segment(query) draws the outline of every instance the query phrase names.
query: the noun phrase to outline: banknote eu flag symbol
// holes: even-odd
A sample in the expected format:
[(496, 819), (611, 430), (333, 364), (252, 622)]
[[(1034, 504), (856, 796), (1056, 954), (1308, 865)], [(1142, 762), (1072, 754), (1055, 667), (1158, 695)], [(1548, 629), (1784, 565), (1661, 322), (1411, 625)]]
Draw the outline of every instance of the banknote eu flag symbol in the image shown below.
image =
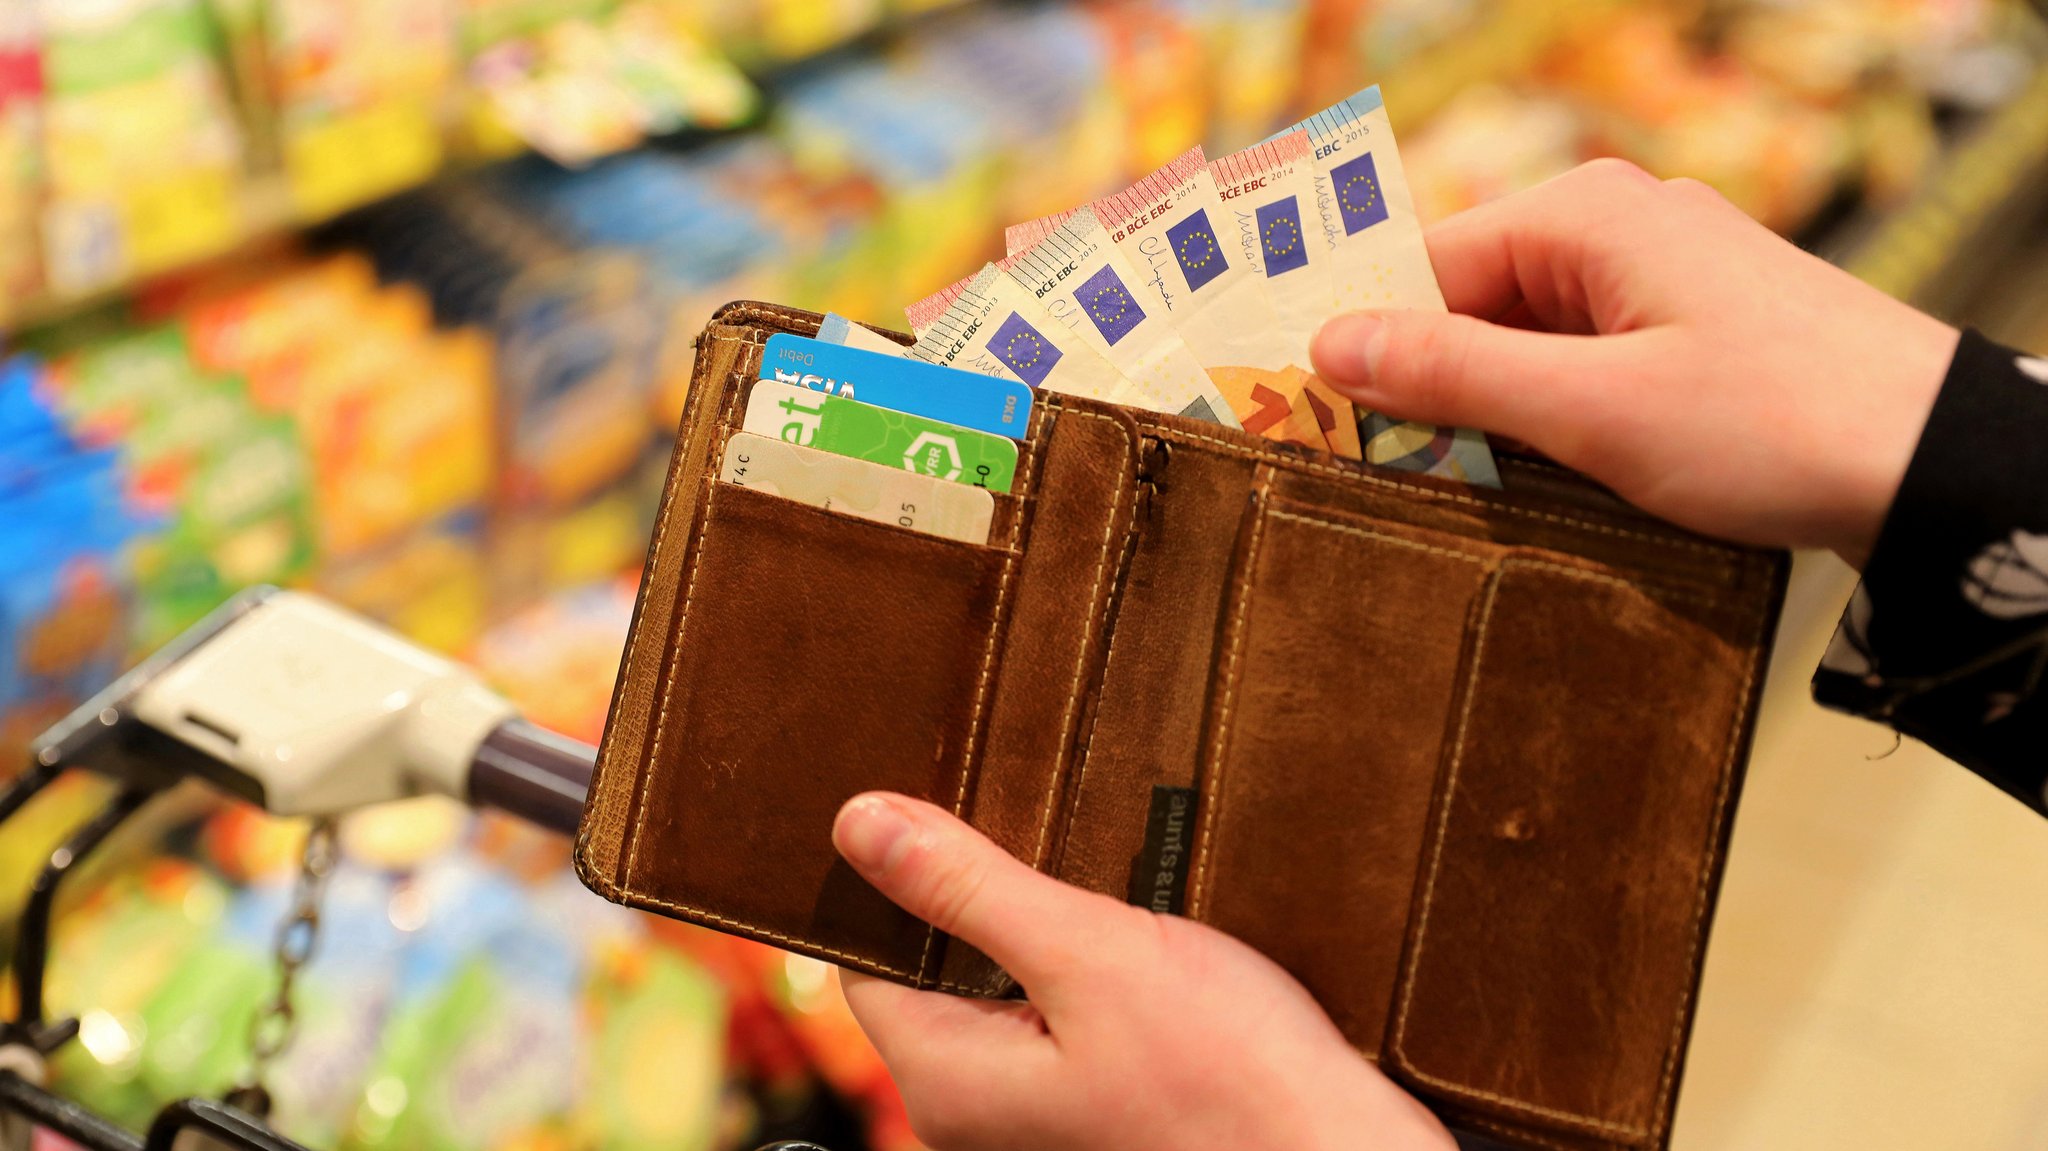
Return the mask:
[(1145, 314), (1112, 267), (1106, 265), (1075, 289), (1075, 297), (1108, 344), (1114, 346), (1145, 319)]
[(1387, 219), (1389, 215), (1372, 156), (1368, 153), (1334, 168), (1330, 175), (1334, 192), (1347, 235), (1354, 234)]
[(1308, 259), (1297, 198), (1291, 195), (1257, 209), (1256, 217), (1264, 258), (1265, 274), (1269, 278), (1306, 266)]
[(1198, 290), (1227, 270), (1222, 250), (1204, 209), (1197, 209), (1194, 213), (1168, 229), (1168, 238), (1191, 292)]
[(988, 348), (1027, 385), (1041, 386), (1063, 353), (1043, 337), (1041, 333), (1013, 311), (988, 341)]

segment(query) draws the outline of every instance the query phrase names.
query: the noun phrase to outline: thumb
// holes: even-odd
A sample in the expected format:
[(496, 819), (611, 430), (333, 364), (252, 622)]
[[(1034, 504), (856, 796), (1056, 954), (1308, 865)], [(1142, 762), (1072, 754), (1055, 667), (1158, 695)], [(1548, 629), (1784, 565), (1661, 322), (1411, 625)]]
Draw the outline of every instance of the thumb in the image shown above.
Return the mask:
[(1500, 326), (1466, 315), (1412, 311), (1387, 311), (1344, 314), (1327, 321), (1313, 342), (1312, 355), (1318, 376), (1365, 408), (1399, 418), (1443, 425), (1473, 427), (1521, 439), (1557, 457), (1575, 440), (1589, 401), (1610, 376), (1615, 338), (1548, 334)]
[(932, 805), (888, 792), (858, 795), (843, 806), (832, 829), (835, 846), (860, 875), (899, 906), (945, 932), (979, 948), (1026, 987), (1042, 1007), (1062, 975), (1084, 969), (1083, 956), (1114, 954), (1114, 936), (1134, 929), (1139, 912), (1115, 900), (1064, 884), (1027, 866), (950, 813)]

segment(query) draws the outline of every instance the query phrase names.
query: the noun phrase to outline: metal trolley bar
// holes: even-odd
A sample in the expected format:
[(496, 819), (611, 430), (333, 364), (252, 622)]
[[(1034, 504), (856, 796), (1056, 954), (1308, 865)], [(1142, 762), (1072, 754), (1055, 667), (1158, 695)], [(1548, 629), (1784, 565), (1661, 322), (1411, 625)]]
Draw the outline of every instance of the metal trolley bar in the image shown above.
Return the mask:
[(117, 828), (159, 792), (159, 787), (148, 784), (127, 786), (105, 807), (74, 831), (61, 846), (56, 849), (35, 878), (21, 916), (14, 960), (19, 1002), (14, 1029), (45, 1055), (69, 1034), (47, 1034), (44, 1025), (44, 989), (49, 947), (49, 935), (56, 894), (62, 880), (107, 839)]
[(77, 1104), (54, 1095), (30, 1083), (11, 1071), (0, 1071), (0, 1109), (29, 1121), (93, 1151), (144, 1151), (144, 1142), (135, 1135)]

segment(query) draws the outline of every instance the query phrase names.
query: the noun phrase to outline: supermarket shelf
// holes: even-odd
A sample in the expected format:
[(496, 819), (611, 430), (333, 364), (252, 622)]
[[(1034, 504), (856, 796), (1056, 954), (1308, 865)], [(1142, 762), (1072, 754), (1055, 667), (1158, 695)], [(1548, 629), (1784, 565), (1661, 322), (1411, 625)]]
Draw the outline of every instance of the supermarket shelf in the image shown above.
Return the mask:
[(337, 213), (305, 214), (295, 208), (290, 187), (283, 173), (258, 173), (243, 183), (237, 204), (242, 222), (239, 236), (227, 246), (191, 260), (142, 271), (81, 293), (42, 292), (28, 297), (15, 306), (0, 308), (0, 328), (9, 334), (37, 329), (87, 312), (127, 296), (152, 282), (275, 247), (295, 236), (355, 210), (453, 174), (481, 167), (506, 157), (470, 158), (450, 155), (427, 181), (403, 186)]
[(0, 328), (9, 334), (42, 327), (92, 310), (125, 296), (156, 279), (263, 249), (321, 221), (299, 216), (293, 209), (289, 187), (281, 174), (265, 174), (244, 185), (239, 205), (242, 209), (242, 235), (228, 247), (189, 262), (145, 271), (86, 291), (68, 293), (44, 291), (0, 309)]
[[(526, 153), (467, 155), (451, 152), (430, 178), (400, 186), (334, 212), (303, 213), (294, 204), (290, 186), (282, 173), (259, 174), (242, 186), (242, 234), (228, 246), (187, 261), (145, 270), (87, 291), (71, 293), (40, 292), (11, 307), (0, 303), (0, 337), (31, 331), (78, 316), (127, 297), (146, 286), (174, 276), (241, 259), (288, 245), (293, 239), (382, 202), (447, 178), (518, 158)], [(644, 141), (642, 147), (686, 148), (703, 141), (758, 129), (762, 117), (758, 114), (739, 124), (721, 129), (688, 128)]]
[[(230, 245), (183, 262), (145, 270), (92, 289), (78, 292), (39, 292), (13, 304), (0, 303), (0, 337), (47, 326), (116, 301), (155, 281), (280, 245), (293, 237), (359, 209), (441, 179), (512, 158), (506, 155), (465, 155), (453, 150), (428, 180), (406, 185), (338, 212), (307, 214), (295, 207), (292, 190), (283, 172), (254, 173), (241, 185), (237, 205), (241, 218), (240, 236)], [(834, 43), (799, 58), (768, 61), (747, 72), (764, 97), (759, 112), (731, 128), (711, 130), (688, 128), (668, 136), (650, 138), (642, 146), (685, 147), (699, 141), (758, 129), (777, 92), (791, 80), (828, 62), (877, 50), (929, 19), (991, 0), (939, 0), (847, 34)]]
[(1557, 3), (1553, 0), (1504, 0), (1475, 26), (1455, 33), (1395, 67), (1382, 83), (1383, 90), (1397, 92), (1403, 120), (1412, 126), (1430, 118), (1463, 89), (1494, 78), (1519, 75), (1532, 69), (1551, 49), (1577, 31), (1597, 23), (1625, 5), (1628, 0), (1579, 0), (1573, 3)]
[(1971, 129), (1907, 204), (1873, 220), (1849, 227), (1843, 242), (1821, 252), (1866, 281), (1903, 300), (1938, 311), (1955, 306), (1968, 291), (1970, 272), (2013, 228), (2029, 220), (2048, 199), (2048, 93), (2048, 67), (2043, 67), (2016, 97)]

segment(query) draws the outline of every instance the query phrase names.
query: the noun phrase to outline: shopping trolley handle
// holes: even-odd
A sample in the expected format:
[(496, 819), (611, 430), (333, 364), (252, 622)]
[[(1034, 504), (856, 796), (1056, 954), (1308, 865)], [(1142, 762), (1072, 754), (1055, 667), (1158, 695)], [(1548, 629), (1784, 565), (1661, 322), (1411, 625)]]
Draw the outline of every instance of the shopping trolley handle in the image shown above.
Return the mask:
[(553, 830), (571, 833), (579, 821), (596, 750), (531, 725), (472, 669), (437, 655), (368, 620), (307, 593), (258, 587), (242, 593), (52, 727), (32, 746), (38, 773), (78, 766), (129, 781), (198, 777), (277, 816), (330, 816), (418, 794), (437, 794), (498, 807)]

